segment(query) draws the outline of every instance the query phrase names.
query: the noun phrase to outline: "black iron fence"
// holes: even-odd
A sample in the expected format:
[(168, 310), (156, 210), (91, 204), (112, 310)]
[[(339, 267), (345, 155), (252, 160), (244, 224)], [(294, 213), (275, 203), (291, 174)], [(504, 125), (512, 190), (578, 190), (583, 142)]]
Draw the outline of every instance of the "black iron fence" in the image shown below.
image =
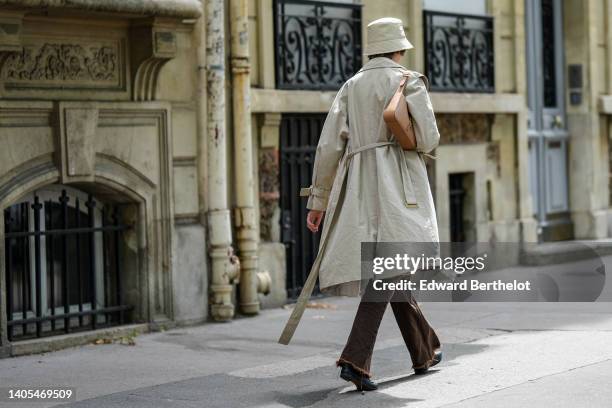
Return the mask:
[(493, 23), (493, 18), (488, 16), (478, 16), (455, 14), (425, 10), (424, 14), (426, 74), (430, 81), (432, 91), (451, 92), (474, 92), (491, 93), (495, 92), (495, 85)]
[(78, 198), (69, 197), (64, 189), (56, 201), (49, 200), (42, 202), (37, 195), (29, 202), (22, 202), (5, 210), (5, 253), (8, 335), (9, 340), (17, 340), (125, 323), (125, 311), (131, 310), (131, 306), (123, 304), (122, 293), (121, 249), (120, 242), (122, 232), (128, 228), (119, 222), (117, 206), (110, 212), (104, 208), (96, 209), (96, 203), (91, 196), (82, 204)]
[(325, 118), (323, 114), (285, 114), (282, 118), (280, 130), (280, 169), (281, 193), (280, 197), (281, 215), (281, 240), (284, 244), (286, 249), (287, 277), (287, 289), (289, 298), (294, 298), (298, 296), (308, 275), (317, 253), (321, 233), (313, 234), (306, 228), (307, 200), (299, 196), (300, 187), (306, 187), (311, 184), (313, 167), (317, 144)]
[(361, 67), (362, 40), (361, 35), (361, 5), (304, 0), (275, 0), (276, 72), (276, 83), (278, 89), (337, 89)]

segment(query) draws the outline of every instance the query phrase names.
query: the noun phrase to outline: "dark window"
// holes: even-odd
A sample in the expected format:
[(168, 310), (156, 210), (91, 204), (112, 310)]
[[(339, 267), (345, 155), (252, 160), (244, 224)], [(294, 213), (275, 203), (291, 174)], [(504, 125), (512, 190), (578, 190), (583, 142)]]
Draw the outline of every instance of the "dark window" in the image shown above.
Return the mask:
[(314, 235), (306, 228), (307, 200), (299, 196), (300, 187), (305, 187), (310, 185), (312, 179), (313, 165), (318, 141), (325, 119), (325, 115), (319, 114), (285, 114), (282, 118), (280, 129), (280, 173), (281, 189), (280, 204), (282, 212), (281, 221), (282, 240), (286, 249), (287, 279), (287, 289), (289, 298), (296, 298), (302, 289), (318, 250), (320, 232)]
[(450, 222), (450, 238), (451, 242), (466, 242), (466, 223), (465, 214), (466, 200), (465, 177), (465, 173), (458, 173), (454, 174), (449, 174)]
[(101, 327), (124, 323), (124, 312), (132, 308), (122, 304), (121, 250), (120, 245), (122, 231), (128, 228), (119, 222), (119, 207), (104, 206), (93, 198), (75, 190), (60, 187), (37, 192), (21, 202), (4, 210), (5, 238), (8, 337), (10, 341), (59, 333), (67, 333), (75, 330)]
[(361, 67), (361, 5), (303, 0), (275, 0), (276, 71), (276, 86), (281, 89), (303, 89), (332, 90), (337, 89)]
[(542, 14), (542, 44), (544, 45), (542, 49), (542, 64), (543, 76), (544, 98), (544, 107), (551, 108), (557, 107), (557, 103), (556, 56), (555, 19), (553, 0), (542, 0), (541, 6)]
[(451, 92), (482, 92), (491, 93), (495, 92), (494, 79), (495, 72), (494, 65), (493, 17), (485, 16), (475, 16), (440, 12), (425, 10), (424, 15), (426, 74), (429, 79), (432, 91)]

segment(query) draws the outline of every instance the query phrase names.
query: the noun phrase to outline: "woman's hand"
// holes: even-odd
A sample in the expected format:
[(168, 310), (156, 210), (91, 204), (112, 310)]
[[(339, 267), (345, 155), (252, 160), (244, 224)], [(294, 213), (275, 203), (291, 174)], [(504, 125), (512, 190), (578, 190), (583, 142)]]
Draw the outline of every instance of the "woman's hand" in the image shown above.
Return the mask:
[(310, 231), (314, 233), (318, 232), (319, 228), (320, 225), (326, 211), (310, 210), (307, 215), (307, 227)]

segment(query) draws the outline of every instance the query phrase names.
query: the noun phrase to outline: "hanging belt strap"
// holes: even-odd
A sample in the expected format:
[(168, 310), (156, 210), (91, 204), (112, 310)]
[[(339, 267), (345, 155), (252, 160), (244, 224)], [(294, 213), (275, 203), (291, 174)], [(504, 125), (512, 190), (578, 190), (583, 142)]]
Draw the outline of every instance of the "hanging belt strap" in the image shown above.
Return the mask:
[(416, 208), (418, 207), (411, 178), (403, 149), (395, 142), (390, 141), (388, 142), (378, 142), (365, 145), (355, 149), (348, 154), (347, 159), (350, 160), (354, 155), (370, 149), (387, 146), (396, 146), (396, 151), (399, 156), (398, 158), (400, 165), (401, 182), (404, 194), (404, 204), (410, 208)]
[[(322, 236), (319, 251), (310, 272), (298, 298), (296, 305), (292, 312), (290, 317), (283, 330), (278, 342), (285, 345), (289, 344), (304, 312), (317, 280), (321, 259), (321, 255), (328, 241), (327, 236)], [(411, 185), (411, 181), (404, 153), (400, 146), (395, 142), (378, 142), (362, 146), (348, 153), (346, 164), (357, 154), (370, 149), (386, 146), (396, 145), (396, 151), (400, 156), (400, 172), (402, 176), (402, 183), (404, 190), (405, 202), (408, 207), (415, 207), (417, 206), (413, 190)], [(313, 186), (302, 189), (301, 193), (308, 195), (315, 190)], [(338, 213), (334, 211), (333, 218), (335, 219)], [(334, 222), (333, 219), (326, 222)]]

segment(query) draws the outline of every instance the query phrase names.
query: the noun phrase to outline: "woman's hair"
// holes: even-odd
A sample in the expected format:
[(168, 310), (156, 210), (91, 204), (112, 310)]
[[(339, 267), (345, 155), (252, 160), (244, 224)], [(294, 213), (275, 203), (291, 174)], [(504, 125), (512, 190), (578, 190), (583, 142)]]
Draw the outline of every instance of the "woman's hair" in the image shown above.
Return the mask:
[(389, 52), (391, 53), (377, 54), (368, 56), (369, 59), (371, 59), (379, 57), (385, 57), (391, 59), (392, 57), (395, 53), (399, 53), (403, 56), (405, 54), (406, 50), (400, 50), (402, 51)]

